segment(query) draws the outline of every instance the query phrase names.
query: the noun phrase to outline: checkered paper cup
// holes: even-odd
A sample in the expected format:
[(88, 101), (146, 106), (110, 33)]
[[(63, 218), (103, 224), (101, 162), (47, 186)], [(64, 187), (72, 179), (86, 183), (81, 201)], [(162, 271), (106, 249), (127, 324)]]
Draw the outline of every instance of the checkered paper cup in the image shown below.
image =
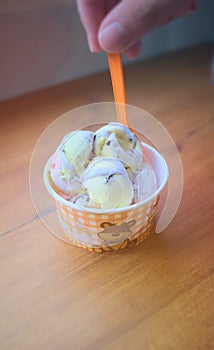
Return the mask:
[(149, 197), (144, 201), (122, 208), (118, 208), (106, 211), (102, 211), (99, 209), (91, 209), (79, 207), (61, 197), (53, 188), (50, 177), (50, 168), (52, 157), (48, 160), (44, 169), (44, 181), (46, 188), (55, 201), (58, 216), (64, 235), (64, 240), (74, 245), (93, 252), (106, 253), (126, 251), (129, 248), (137, 245), (143, 241), (150, 233), (154, 225), (154, 219), (160, 195), (166, 185), (168, 178), (168, 169), (164, 158), (152, 147), (146, 144), (142, 143), (145, 157), (149, 162), (155, 173), (157, 181), (157, 190)]

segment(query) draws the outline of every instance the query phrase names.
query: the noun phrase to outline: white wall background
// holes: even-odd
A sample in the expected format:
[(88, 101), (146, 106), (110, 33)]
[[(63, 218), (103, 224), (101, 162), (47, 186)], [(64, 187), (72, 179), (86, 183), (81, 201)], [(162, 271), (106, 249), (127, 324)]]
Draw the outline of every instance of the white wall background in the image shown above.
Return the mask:
[[(87, 44), (85, 33), (81, 25), (74, 0), (19, 0), (17, 5), (17, 0), (0, 0), (0, 100), (8, 99), (22, 94), (83, 76), (94, 72), (101, 71), (107, 68), (106, 54), (90, 54)], [(198, 4), (198, 12), (177, 20), (168, 25), (155, 30), (143, 39), (144, 49), (139, 59), (143, 59), (200, 43), (207, 42), (214, 42), (214, 0), (200, 0)]]

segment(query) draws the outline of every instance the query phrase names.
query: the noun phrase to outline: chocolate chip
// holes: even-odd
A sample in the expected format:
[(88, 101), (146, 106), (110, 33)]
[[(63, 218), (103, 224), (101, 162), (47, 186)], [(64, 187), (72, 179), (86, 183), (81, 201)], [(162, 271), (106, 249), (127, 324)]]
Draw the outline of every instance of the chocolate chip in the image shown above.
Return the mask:
[(110, 145), (111, 141), (107, 141), (106, 144), (108, 147)]
[(115, 175), (113, 174), (111, 174), (111, 176), (110, 174), (106, 180), (106, 183), (108, 183), (110, 179)]

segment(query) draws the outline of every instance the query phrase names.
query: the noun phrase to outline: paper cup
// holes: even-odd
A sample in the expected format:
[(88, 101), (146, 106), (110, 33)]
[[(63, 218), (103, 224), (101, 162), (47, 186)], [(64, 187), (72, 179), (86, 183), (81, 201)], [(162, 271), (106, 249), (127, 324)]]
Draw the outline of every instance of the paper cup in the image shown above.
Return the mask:
[(81, 208), (61, 197), (53, 188), (51, 184), (50, 173), (50, 168), (52, 156), (45, 165), (43, 177), (46, 188), (55, 201), (58, 216), (63, 232), (65, 240), (74, 245), (92, 252), (103, 253), (121, 252), (139, 244), (148, 236), (152, 229), (159, 199), (168, 179), (168, 169), (165, 161), (159, 152), (149, 145), (142, 143), (145, 157), (148, 161), (153, 169), (157, 182), (157, 190), (149, 197), (143, 201), (126, 207), (103, 211), (96, 209)]

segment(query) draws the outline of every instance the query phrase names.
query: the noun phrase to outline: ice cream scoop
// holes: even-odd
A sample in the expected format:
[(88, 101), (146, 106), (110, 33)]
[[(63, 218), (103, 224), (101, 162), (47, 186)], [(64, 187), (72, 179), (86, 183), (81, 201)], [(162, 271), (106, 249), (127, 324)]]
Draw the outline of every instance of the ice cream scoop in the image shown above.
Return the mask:
[(81, 130), (77, 130), (66, 135), (57, 149), (54, 154), (52, 163), (50, 171), (52, 180), (55, 187), (64, 193), (71, 196), (82, 192), (80, 177), (83, 171), (86, 167), (91, 159), (91, 155), (93, 147), (93, 132)]
[(107, 158), (97, 157), (90, 162), (87, 168), (83, 173), (81, 177), (82, 181), (82, 186), (87, 194), (88, 196), (88, 202), (85, 204), (89, 207), (98, 207), (102, 209), (110, 209), (122, 207), (132, 204), (134, 193), (132, 184), (122, 162), (120, 160), (106, 157)]
[(60, 151), (64, 152), (65, 155), (69, 162), (72, 166), (74, 170), (75, 175), (80, 176), (82, 172), (85, 168), (89, 162), (92, 156), (93, 145), (93, 141), (94, 133), (90, 131), (81, 130), (77, 130), (66, 135), (63, 139), (59, 148)]
[(126, 167), (130, 167), (133, 172), (136, 173), (136, 171), (142, 168), (142, 148), (140, 143), (135, 136), (128, 127), (119, 123), (110, 123), (98, 130), (95, 134), (94, 151), (97, 156), (107, 157), (111, 157), (122, 160)]

